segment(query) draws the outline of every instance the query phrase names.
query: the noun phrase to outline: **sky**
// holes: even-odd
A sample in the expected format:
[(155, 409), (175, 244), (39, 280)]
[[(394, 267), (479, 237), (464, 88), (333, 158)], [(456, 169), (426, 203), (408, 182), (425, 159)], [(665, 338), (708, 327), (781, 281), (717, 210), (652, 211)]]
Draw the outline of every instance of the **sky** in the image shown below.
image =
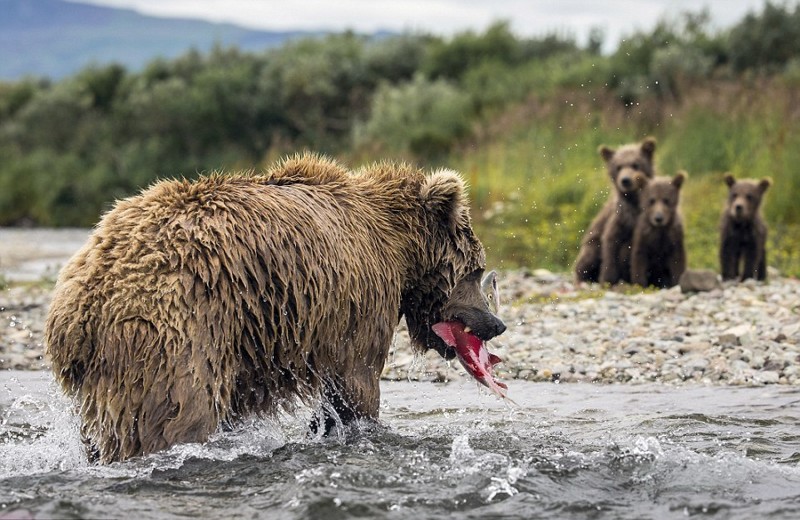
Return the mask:
[(513, 31), (520, 36), (538, 36), (555, 31), (575, 37), (581, 44), (585, 42), (591, 28), (597, 27), (604, 30), (606, 45), (615, 47), (626, 36), (638, 30), (649, 31), (661, 18), (673, 18), (685, 11), (696, 12), (708, 7), (714, 28), (729, 27), (740, 20), (749, 12), (760, 12), (765, 0), (553, 0), (543, 1), (521, 0), (204, 0), (75, 0), (85, 3), (135, 9), (144, 14), (169, 17), (197, 18), (215, 22), (226, 22), (250, 28), (273, 30), (331, 30), (337, 32), (348, 29), (367, 33), (379, 30), (402, 31), (423, 31), (446, 36), (467, 30), (482, 31), (495, 20), (508, 20)]

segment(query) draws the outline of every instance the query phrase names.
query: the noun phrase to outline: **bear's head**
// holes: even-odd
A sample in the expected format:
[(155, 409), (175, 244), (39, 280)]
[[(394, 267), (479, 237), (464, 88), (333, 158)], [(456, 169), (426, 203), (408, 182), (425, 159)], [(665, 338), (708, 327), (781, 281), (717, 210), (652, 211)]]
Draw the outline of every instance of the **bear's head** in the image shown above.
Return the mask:
[(628, 194), (637, 192), (642, 189), (647, 182), (654, 174), (653, 157), (657, 142), (652, 138), (646, 138), (642, 142), (634, 144), (628, 144), (615, 149), (604, 146), (599, 147), (599, 152), (606, 164), (608, 173), (617, 191), (621, 194)]
[(724, 177), (725, 182), (729, 188), (729, 194), (725, 211), (730, 218), (737, 222), (748, 222), (753, 220), (757, 216), (763, 196), (772, 183), (771, 179), (767, 177), (760, 180), (744, 179), (736, 180), (732, 173), (727, 173)]
[(683, 183), (688, 176), (685, 171), (680, 171), (673, 177), (656, 177), (645, 186), (640, 197), (640, 207), (645, 218), (652, 227), (667, 227), (672, 223), (675, 215), (678, 211), (680, 190)]
[[(405, 317), (412, 343), (419, 352), (433, 349), (446, 359), (458, 358), (472, 375), (492, 389), (491, 366), (500, 360), (487, 352), (485, 342), (503, 333), (506, 327), (490, 310), (490, 303), (482, 287), (485, 265), (485, 253), (482, 245), (473, 232), (463, 181), (459, 175), (449, 170), (441, 170), (423, 180), (419, 192), (421, 219), (425, 232), (420, 239), (417, 271), (403, 291), (401, 310)], [(483, 380), (475, 371), (488, 373)], [(469, 366), (474, 355), (473, 371)]]

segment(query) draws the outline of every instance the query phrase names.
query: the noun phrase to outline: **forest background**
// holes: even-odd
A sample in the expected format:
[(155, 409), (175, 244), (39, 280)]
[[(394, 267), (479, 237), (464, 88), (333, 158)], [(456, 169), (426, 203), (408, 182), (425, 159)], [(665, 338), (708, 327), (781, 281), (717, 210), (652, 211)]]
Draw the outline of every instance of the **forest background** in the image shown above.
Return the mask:
[(35, 78), (0, 83), (0, 226), (90, 226), (120, 198), (130, 196), (160, 178), (193, 177), (208, 171), (261, 170), (286, 154), (308, 149), (333, 156), (352, 167), (383, 159), (407, 160), (427, 169), (443, 166), (461, 171), (469, 182), (474, 225), (487, 250), (490, 268), (540, 267), (569, 271), (585, 229), (609, 194), (610, 184), (597, 149), (603, 143), (612, 147), (651, 136), (657, 138), (656, 164), (660, 175), (689, 171), (682, 197), (690, 267), (717, 269), (718, 225), (727, 190), (722, 180), (724, 172), (751, 178), (771, 177), (775, 183), (766, 196), (764, 211), (770, 228), (769, 263), (787, 276), (800, 276), (800, 38), (800, 5), (766, 3), (764, 8), (725, 30), (712, 30), (707, 12), (685, 13), (620, 41), (613, 53), (602, 54), (603, 34), (595, 31), (583, 47), (569, 36), (556, 33), (534, 38), (519, 38), (501, 21), (481, 33), (466, 32), (447, 38), (419, 33), (373, 38), (347, 33), (298, 40), (258, 53), (220, 46), (207, 53), (192, 51), (174, 60), (154, 60), (139, 72), (117, 65), (92, 66), (59, 81)]

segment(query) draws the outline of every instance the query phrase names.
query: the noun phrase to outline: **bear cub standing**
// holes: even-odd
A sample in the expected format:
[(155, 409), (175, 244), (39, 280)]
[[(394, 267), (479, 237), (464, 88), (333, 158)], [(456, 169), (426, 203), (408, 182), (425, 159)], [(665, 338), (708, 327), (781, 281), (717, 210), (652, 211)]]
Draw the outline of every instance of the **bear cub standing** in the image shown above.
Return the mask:
[(729, 172), (723, 179), (729, 188), (729, 195), (722, 215), (720, 227), (721, 240), (720, 253), (721, 272), (723, 280), (743, 280), (750, 278), (762, 281), (766, 279), (766, 242), (768, 229), (759, 209), (763, 196), (772, 183), (771, 178), (764, 178), (759, 181), (746, 179), (737, 181)]
[(599, 282), (615, 283), (621, 280), (629, 281), (629, 247), (634, 225), (639, 211), (638, 197), (641, 189), (654, 174), (653, 157), (657, 142), (652, 138), (646, 138), (641, 142), (622, 146), (615, 150), (606, 146), (600, 146), (599, 152), (604, 161), (614, 188), (607, 202), (592, 222), (584, 236), (575, 265), (576, 282)]
[(638, 218), (633, 237), (631, 268), (631, 282), (644, 287), (652, 285), (661, 288), (676, 286), (686, 267), (686, 254), (684, 244), (684, 232), (679, 207), (680, 188), (688, 175), (682, 171), (671, 177), (657, 177), (648, 183), (642, 192), (640, 198), (641, 213)]

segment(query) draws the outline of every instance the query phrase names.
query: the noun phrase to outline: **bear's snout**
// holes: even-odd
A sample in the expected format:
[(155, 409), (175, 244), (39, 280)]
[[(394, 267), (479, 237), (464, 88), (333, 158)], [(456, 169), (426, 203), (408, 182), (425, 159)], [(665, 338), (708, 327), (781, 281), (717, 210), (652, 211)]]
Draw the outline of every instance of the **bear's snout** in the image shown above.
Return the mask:
[(630, 193), (643, 188), (647, 182), (647, 178), (642, 173), (631, 168), (625, 168), (620, 173), (616, 181), (618, 189), (624, 193)]
[(655, 226), (659, 227), (664, 225), (666, 222), (666, 217), (663, 212), (659, 211), (654, 213), (651, 217), (651, 223)]
[(486, 341), (502, 334), (506, 329), (504, 322), (492, 314), (489, 314), (485, 328), (485, 330), (476, 332), (476, 335), (482, 340)]
[(492, 331), (492, 338), (500, 335), (504, 333), (507, 327), (506, 326), (499, 318), (495, 317), (495, 323), (494, 327)]
[(456, 317), (472, 330), (472, 333), (483, 341), (487, 341), (503, 333), (506, 329), (504, 322), (490, 312), (475, 310), (469, 312), (462, 312)]

